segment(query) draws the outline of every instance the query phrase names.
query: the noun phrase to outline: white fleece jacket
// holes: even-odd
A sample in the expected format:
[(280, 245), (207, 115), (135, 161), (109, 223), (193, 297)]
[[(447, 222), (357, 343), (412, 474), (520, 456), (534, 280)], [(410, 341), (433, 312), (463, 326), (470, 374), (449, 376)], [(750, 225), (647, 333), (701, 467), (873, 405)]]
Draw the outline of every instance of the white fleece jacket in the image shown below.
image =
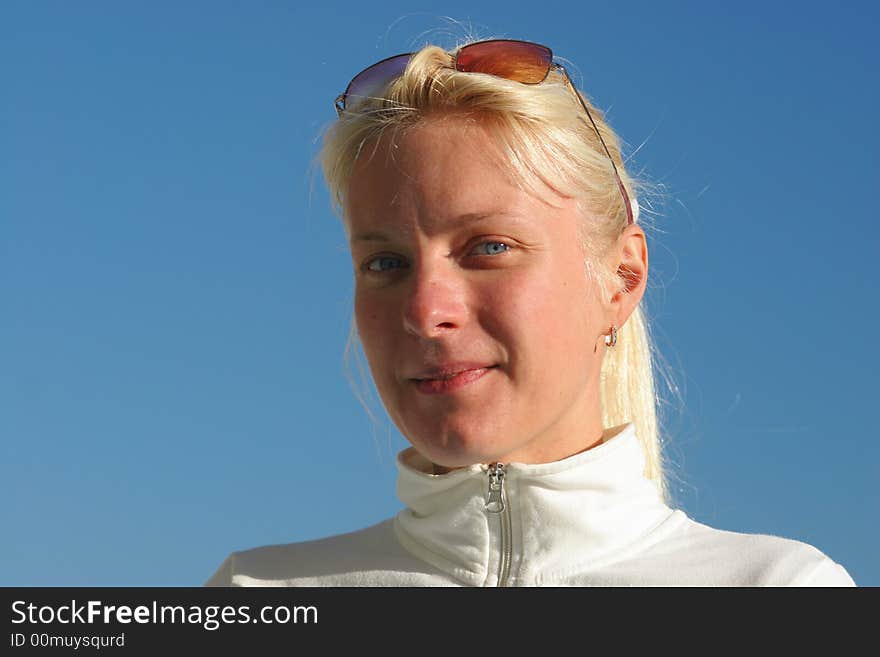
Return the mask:
[(406, 507), (395, 517), (358, 531), (306, 542), (260, 547), (231, 554), (205, 585), (212, 586), (814, 586), (854, 586), (846, 570), (809, 544), (774, 536), (736, 533), (711, 528), (664, 504), (651, 481), (644, 477), (644, 454), (632, 424), (627, 424), (612, 438), (580, 454), (549, 464), (507, 464), (499, 490), (497, 475), (490, 496), (490, 466), (475, 465), (443, 475), (429, 474), (431, 465), (410, 447), (398, 454), (398, 496)]

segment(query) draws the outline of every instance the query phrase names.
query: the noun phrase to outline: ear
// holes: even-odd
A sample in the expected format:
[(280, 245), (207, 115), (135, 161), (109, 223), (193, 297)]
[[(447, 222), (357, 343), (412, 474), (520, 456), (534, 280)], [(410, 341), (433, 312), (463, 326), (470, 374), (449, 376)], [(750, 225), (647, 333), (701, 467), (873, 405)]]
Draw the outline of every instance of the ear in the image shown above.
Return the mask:
[(622, 327), (641, 300), (646, 289), (648, 270), (648, 251), (645, 233), (640, 226), (634, 224), (628, 226), (618, 239), (616, 246), (612, 251), (612, 264), (621, 281), (621, 287), (611, 295), (610, 303), (610, 314), (611, 320), (618, 328)]

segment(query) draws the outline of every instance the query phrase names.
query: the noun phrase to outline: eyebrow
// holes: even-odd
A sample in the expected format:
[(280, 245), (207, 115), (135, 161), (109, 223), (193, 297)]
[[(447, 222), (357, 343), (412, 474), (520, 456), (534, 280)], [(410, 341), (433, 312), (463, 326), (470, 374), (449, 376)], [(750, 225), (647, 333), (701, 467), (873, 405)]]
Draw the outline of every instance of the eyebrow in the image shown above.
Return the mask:
[[(516, 216), (513, 213), (505, 211), (491, 211), (489, 212), (481, 212), (467, 213), (457, 216), (454, 220), (455, 226), (458, 227), (462, 225), (473, 224), (490, 218), (499, 217), (512, 218)], [(380, 242), (390, 242), (391, 238), (387, 233), (380, 231), (368, 231), (355, 234), (351, 239), (352, 242), (363, 242), (367, 241)]]

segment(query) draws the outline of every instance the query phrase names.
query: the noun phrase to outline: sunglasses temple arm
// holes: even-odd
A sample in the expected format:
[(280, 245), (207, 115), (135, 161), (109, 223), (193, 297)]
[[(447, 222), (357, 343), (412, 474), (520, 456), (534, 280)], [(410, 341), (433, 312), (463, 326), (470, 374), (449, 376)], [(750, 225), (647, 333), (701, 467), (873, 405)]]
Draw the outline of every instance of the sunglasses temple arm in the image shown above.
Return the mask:
[(591, 124), (594, 129), (605, 152), (612, 166), (617, 182), (620, 191), (623, 198), (628, 220), (628, 224), (634, 224), (633, 212), (628, 194), (623, 184), (616, 166), (608, 148), (586, 104), (574, 84), (564, 66), (556, 64), (558, 68), (564, 74), (565, 78), (584, 110)]

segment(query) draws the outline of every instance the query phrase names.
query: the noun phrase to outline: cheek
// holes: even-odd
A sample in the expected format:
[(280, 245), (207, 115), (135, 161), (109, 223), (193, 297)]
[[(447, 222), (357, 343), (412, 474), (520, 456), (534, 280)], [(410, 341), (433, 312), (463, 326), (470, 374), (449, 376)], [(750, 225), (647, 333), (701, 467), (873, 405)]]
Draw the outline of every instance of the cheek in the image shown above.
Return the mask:
[(390, 319), (392, 315), (390, 309), (368, 294), (356, 292), (354, 307), (355, 319), (359, 336), (369, 363), (374, 367), (381, 364), (383, 355), (387, 353), (390, 348), (389, 341), (393, 339), (394, 334), (390, 329)]
[(489, 302), (484, 307), (483, 320), (491, 333), (495, 334), (511, 352), (510, 357), (514, 367), (525, 367), (537, 374), (543, 371), (549, 374), (555, 368), (567, 368), (574, 362), (581, 362), (592, 350), (592, 333), (598, 312), (586, 281), (576, 269), (564, 277), (556, 270), (549, 270), (542, 276), (533, 271), (508, 278), (503, 285), (482, 296)]

